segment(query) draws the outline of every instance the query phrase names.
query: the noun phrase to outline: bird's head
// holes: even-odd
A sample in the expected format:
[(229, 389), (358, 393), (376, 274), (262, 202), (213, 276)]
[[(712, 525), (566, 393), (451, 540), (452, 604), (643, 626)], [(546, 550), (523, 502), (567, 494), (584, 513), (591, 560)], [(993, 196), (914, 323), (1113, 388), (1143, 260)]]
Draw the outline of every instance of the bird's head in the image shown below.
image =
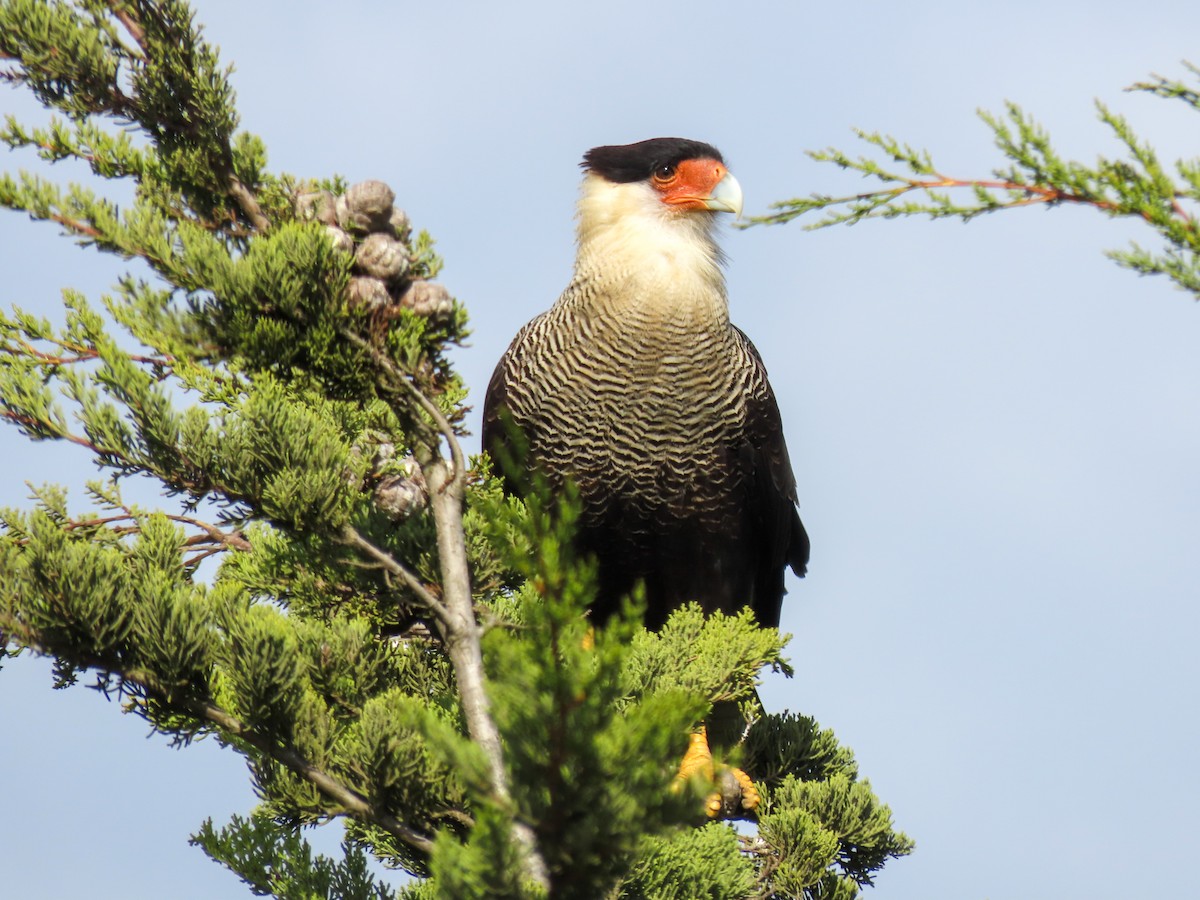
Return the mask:
[(728, 172), (720, 152), (710, 144), (679, 138), (656, 138), (631, 144), (599, 147), (587, 152), (581, 165), (588, 173), (619, 190), (622, 185), (630, 186), (626, 192), (637, 192), (656, 200), (669, 215), (690, 212), (730, 212), (740, 216), (742, 205), (742, 191), (736, 179)]
[(597, 147), (587, 152), (581, 165), (589, 175), (585, 180), (585, 192), (606, 185), (609, 193), (642, 200), (648, 211), (654, 211), (671, 216), (693, 213), (730, 212), (740, 216), (742, 208), (742, 191), (737, 181), (727, 169), (719, 151), (707, 143), (679, 138), (655, 138), (631, 144)]
[(657, 138), (626, 145), (603, 146), (587, 151), (581, 165), (585, 172), (579, 207), (579, 243), (613, 262), (638, 260), (649, 267), (651, 257), (684, 263), (691, 259), (696, 269), (714, 277), (722, 257), (712, 237), (717, 212), (741, 213), (742, 190), (715, 147), (702, 142), (678, 138)]

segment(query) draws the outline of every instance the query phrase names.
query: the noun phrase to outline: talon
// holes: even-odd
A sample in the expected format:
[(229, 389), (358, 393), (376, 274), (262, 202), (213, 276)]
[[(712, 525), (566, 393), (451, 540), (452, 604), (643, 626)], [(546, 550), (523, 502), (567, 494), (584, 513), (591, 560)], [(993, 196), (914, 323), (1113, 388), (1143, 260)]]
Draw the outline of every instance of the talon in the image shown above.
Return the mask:
[(760, 796), (752, 780), (743, 770), (736, 768), (730, 768), (729, 771), (736, 780), (740, 788), (740, 804), (743, 811), (750, 812), (756, 809), (761, 800)]
[(720, 792), (715, 792), (706, 799), (705, 808), (706, 815), (710, 818), (715, 819), (719, 817), (723, 808), (723, 801)]

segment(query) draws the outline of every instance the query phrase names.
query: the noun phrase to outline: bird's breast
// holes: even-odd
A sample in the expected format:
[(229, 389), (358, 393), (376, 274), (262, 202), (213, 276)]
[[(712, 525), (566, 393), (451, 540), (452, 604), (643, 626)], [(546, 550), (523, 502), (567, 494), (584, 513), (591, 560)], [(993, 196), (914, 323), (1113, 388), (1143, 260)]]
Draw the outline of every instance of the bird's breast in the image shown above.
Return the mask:
[(510, 388), (509, 402), (515, 419), (532, 434), (531, 456), (547, 470), (576, 481), (592, 509), (600, 513), (612, 503), (639, 505), (650, 513), (686, 505), (718, 504), (736, 490), (740, 475), (735, 458), (745, 427), (746, 361), (727, 321), (713, 316), (699, 316), (685, 305), (674, 315), (665, 315), (662, 304), (622, 310), (622, 314), (561, 304), (536, 323), (537, 328), (518, 355), (518, 371)]

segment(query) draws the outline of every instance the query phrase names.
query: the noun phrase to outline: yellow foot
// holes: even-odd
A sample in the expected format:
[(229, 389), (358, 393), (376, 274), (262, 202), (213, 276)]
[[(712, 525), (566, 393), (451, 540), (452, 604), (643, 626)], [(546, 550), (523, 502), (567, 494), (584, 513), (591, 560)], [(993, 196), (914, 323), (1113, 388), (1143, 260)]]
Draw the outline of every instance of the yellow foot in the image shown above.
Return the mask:
[(759, 805), (760, 797), (752, 781), (746, 773), (739, 769), (731, 767), (722, 767), (719, 773), (715, 771), (711, 752), (707, 740), (706, 729), (702, 726), (690, 738), (690, 743), (675, 778), (678, 789), (694, 775), (701, 775), (717, 788), (705, 799), (705, 813), (710, 819), (739, 817), (751, 812)]

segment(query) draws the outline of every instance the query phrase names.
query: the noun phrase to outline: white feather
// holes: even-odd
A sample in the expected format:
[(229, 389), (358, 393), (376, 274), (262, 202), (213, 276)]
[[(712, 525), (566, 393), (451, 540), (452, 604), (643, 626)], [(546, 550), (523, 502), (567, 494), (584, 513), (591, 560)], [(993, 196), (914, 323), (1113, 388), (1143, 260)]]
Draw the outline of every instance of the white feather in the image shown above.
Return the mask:
[(657, 191), (646, 182), (614, 183), (590, 172), (584, 179), (578, 206), (576, 281), (585, 280), (604, 287), (602, 293), (617, 313), (621, 304), (637, 304), (643, 315), (674, 317), (679, 315), (727, 317), (727, 304), (722, 266), (724, 258), (715, 240), (716, 212), (686, 210), (663, 203)]

